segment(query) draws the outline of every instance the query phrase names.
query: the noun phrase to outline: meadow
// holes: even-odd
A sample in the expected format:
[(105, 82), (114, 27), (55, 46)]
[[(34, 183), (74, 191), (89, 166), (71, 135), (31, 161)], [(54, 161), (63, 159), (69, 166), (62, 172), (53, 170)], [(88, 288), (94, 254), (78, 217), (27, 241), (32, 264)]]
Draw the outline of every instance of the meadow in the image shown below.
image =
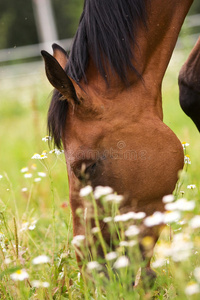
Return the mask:
[[(66, 165), (63, 153), (53, 151), (50, 153), (48, 142), (43, 139), (46, 135), (46, 117), (52, 90), (45, 77), (43, 68), (40, 73), (27, 79), (25, 77), (3, 81), (0, 87), (1, 96), (0, 105), (0, 263), (1, 267), (0, 276), (0, 299), (114, 299), (200, 299), (200, 260), (199, 249), (200, 245), (199, 196), (199, 174), (200, 166), (199, 153), (200, 145), (199, 134), (194, 124), (181, 110), (178, 99), (178, 86), (177, 82), (178, 72), (187, 55), (188, 51), (184, 52), (176, 51), (171, 62), (163, 83), (163, 99), (164, 121), (176, 134), (184, 145), (186, 157), (185, 171), (183, 172), (174, 195), (176, 199), (186, 198), (176, 209), (170, 208), (178, 217), (169, 221), (164, 229), (158, 242), (152, 262), (152, 266), (157, 275), (154, 285), (150, 286), (146, 283), (139, 281), (137, 287), (133, 288), (130, 283), (133, 274), (139, 274), (140, 265), (142, 264), (137, 245), (137, 230), (131, 237), (129, 245), (122, 244), (124, 233), (133, 220), (121, 220), (117, 225), (113, 225), (117, 231), (120, 244), (116, 253), (107, 257), (108, 279), (101, 270), (102, 261), (95, 261), (92, 265), (85, 261), (84, 265), (90, 274), (88, 281), (85, 270), (81, 276), (76, 260), (74, 249), (77, 245), (77, 241), (72, 238), (72, 219), (69, 204), (67, 174)], [(42, 154), (44, 159), (32, 159), (35, 153)], [(125, 248), (132, 259), (126, 261)], [(101, 237), (96, 227), (96, 233), (102, 244)], [(113, 264), (118, 271), (113, 273)], [(17, 79), (21, 84), (14, 85)], [(94, 198), (88, 194), (89, 200)], [(147, 248), (150, 241), (146, 241)], [(119, 214), (116, 207), (115, 213)]]

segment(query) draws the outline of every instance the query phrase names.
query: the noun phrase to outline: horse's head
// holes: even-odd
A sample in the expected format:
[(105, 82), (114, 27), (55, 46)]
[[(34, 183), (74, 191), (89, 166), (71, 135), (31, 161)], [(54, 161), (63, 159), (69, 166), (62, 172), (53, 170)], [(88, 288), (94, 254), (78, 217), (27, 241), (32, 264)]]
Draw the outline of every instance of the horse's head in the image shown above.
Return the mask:
[(147, 89), (142, 81), (138, 80), (135, 85), (125, 89), (118, 79), (118, 87), (114, 82), (109, 89), (102, 77), (90, 65), (88, 69), (87, 84), (82, 81), (78, 84), (70, 78), (65, 71), (67, 60), (67, 55), (60, 47), (54, 46), (54, 57), (47, 53), (42, 52), (45, 61), (47, 78), (55, 88), (54, 94), (49, 111), (49, 128), (58, 147), (61, 139), (65, 153), (69, 177), (71, 205), (73, 210), (82, 205), (78, 193), (83, 184), (89, 183), (94, 187), (99, 185), (112, 187), (118, 193), (124, 195), (124, 200), (121, 205), (121, 210), (125, 212), (131, 210), (138, 211), (142, 210), (149, 214), (156, 210), (163, 210), (161, 199), (163, 196), (172, 192), (176, 183), (178, 170), (182, 167), (182, 153), (173, 150), (181, 147), (174, 134), (162, 122), (159, 116), (159, 108), (153, 98), (153, 92)]

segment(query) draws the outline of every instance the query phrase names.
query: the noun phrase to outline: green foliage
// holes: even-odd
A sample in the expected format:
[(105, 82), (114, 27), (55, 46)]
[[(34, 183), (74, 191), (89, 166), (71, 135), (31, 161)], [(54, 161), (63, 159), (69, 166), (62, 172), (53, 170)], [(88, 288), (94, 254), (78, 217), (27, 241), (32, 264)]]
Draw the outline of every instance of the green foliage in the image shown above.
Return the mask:
[(59, 39), (64, 39), (68, 37), (73, 37), (77, 29), (79, 21), (83, 8), (83, 0), (64, 1), (62, 0), (53, 0), (52, 3), (54, 11), (57, 28), (59, 35)]
[[(154, 266), (162, 253), (161, 249), (171, 249), (173, 235), (177, 237), (180, 232), (182, 234), (183, 252), (186, 251), (187, 242), (192, 243), (193, 247), (187, 258), (177, 262), (173, 260), (173, 256), (166, 257), (163, 265), (154, 268), (158, 277), (152, 287), (145, 286), (141, 280), (136, 288), (132, 288), (132, 279), (142, 263), (137, 245), (124, 251), (124, 247), (117, 247), (118, 255), (129, 255), (132, 264), (113, 273), (111, 268), (113, 263), (107, 263), (110, 280), (99, 270), (90, 268), (90, 273), (85, 272), (88, 267), (87, 259), (84, 260), (85, 271), (81, 275), (76, 261), (74, 249), (71, 244), (72, 238), (72, 219), (69, 204), (67, 175), (64, 154), (57, 156), (53, 153), (49, 153), (48, 143), (41, 140), (46, 134), (46, 114), (48, 109), (50, 87), (47, 83), (46, 78), (41, 78), (29, 87), (13, 88), (11, 81), (5, 90), (1, 85), (0, 118), (0, 174), (4, 177), (0, 179), (0, 262), (1, 266), (0, 279), (0, 298), (17, 300), (26, 299), (127, 299), (175, 299), (179, 300), (188, 299), (199, 299), (199, 293), (192, 295), (186, 295), (185, 287), (200, 287), (194, 271), (200, 264), (198, 249), (200, 244), (199, 229), (191, 228), (190, 223), (192, 218), (199, 213), (199, 172), (200, 168), (199, 153), (199, 134), (194, 125), (181, 110), (178, 103), (178, 97), (177, 74), (188, 53), (176, 52), (169, 69), (163, 85), (163, 96), (164, 120), (181, 140), (189, 143), (190, 147), (186, 149), (190, 156), (192, 163), (187, 166), (188, 170), (182, 177), (181, 184), (176, 191), (176, 197), (182, 197), (180, 190), (185, 192), (184, 196), (189, 200), (195, 200), (196, 206), (193, 211), (182, 212), (183, 223), (173, 222), (171, 232), (169, 226), (164, 230), (157, 244), (152, 262)], [(40, 154), (44, 149), (48, 152), (48, 158), (40, 161), (31, 159), (35, 152)], [(45, 264), (34, 264), (32, 260), (40, 255), (45, 255), (50, 258)], [(15, 281), (10, 277), (13, 273), (22, 276), (24, 271), (21, 270), (26, 270), (30, 277), (20, 281)], [(123, 241), (124, 231), (130, 223), (119, 225), (117, 232), (119, 238)], [(31, 179), (24, 176), (27, 172), (21, 172), (23, 167), (28, 167), (28, 173), (32, 174)], [(197, 188), (191, 189), (186, 187), (191, 184), (195, 184)], [(99, 264), (106, 263), (102, 259), (96, 258)], [(46, 177), (39, 176), (38, 172), (46, 173)], [(100, 244), (103, 243), (101, 236), (97, 236)], [(88, 248), (82, 248), (85, 253), (87, 258)], [(51, 286), (43, 287), (44, 282), (48, 282)], [(95, 246), (93, 242), (93, 252), (95, 255)], [(131, 240), (137, 241), (137, 236)], [(120, 243), (116, 238), (115, 244)], [(105, 252), (110, 251), (106, 246)], [(41, 177), (41, 181), (34, 180)], [(119, 213), (116, 208), (115, 213)]]
[(190, 14), (199, 14), (200, 12), (200, 2), (198, 0), (194, 0), (194, 1), (190, 10)]
[[(19, 1), (11, 0), (7, 1), (0, 1), (0, 49), (7, 48), (12, 48), (16, 46), (20, 46), (32, 44), (35, 44), (39, 42), (36, 27), (34, 15), (33, 8), (32, 0), (17, 0)], [(79, 19), (82, 11), (83, 5), (83, 0), (53, 0), (52, 3), (53, 8), (56, 22), (57, 26), (59, 39), (63, 39), (68, 38), (73, 36), (77, 28)]]
[(38, 41), (35, 22), (33, 12), (32, 3), (30, 0), (26, 1), (21, 0), (15, 1), (1, 1), (0, 4), (0, 48), (11, 48), (16, 46), (20, 46), (24, 45), (37, 43)]

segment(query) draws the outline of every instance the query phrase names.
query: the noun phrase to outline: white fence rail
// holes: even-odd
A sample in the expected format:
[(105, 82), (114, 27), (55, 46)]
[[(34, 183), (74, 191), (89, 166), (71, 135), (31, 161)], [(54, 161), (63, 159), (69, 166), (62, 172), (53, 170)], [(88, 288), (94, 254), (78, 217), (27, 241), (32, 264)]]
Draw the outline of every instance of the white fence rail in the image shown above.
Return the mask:
[[(7, 62), (16, 60), (20, 60), (28, 58), (38, 57), (40, 56), (40, 52), (41, 50), (52, 51), (51, 46), (52, 43), (48, 42), (50, 43), (41, 44), (37, 44), (24, 46), (5, 49), (0, 50), (0, 63), (3, 62)], [(73, 39), (65, 39), (58, 42), (67, 50), (71, 50), (70, 49)]]
[[(52, 43), (48, 42), (50, 43), (31, 45), (20, 47), (16, 47), (8, 49), (4, 49), (0, 50), (0, 63), (3, 63), (5, 65), (0, 67), (0, 81), (13, 78), (26, 76), (30, 74), (35, 74), (41, 72), (42, 66), (40, 52), (42, 49), (46, 50), (50, 52), (52, 51), (51, 46)], [(200, 32), (200, 14), (188, 16), (185, 21), (183, 28), (183, 32), (187, 31), (188, 28), (199, 28), (198, 32)], [(185, 38), (181, 38), (178, 40), (177, 47), (179, 49), (183, 49), (187, 44), (187, 47), (192, 47), (198, 38), (199, 34), (191, 34)], [(72, 43), (73, 39), (66, 39), (57, 42), (66, 50), (70, 50)], [(21, 61), (25, 59), (35, 58), (39, 58), (37, 62), (27, 63), (9, 64), (10, 62)], [(184, 41), (187, 40), (187, 42)]]

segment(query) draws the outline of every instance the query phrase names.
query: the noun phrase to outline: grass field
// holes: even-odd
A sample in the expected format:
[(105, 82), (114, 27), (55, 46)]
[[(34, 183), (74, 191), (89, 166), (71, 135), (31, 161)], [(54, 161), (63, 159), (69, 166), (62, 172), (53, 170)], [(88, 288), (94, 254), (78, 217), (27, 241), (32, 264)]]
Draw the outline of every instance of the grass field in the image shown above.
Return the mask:
[[(0, 107), (0, 218), (0, 261), (1, 265), (0, 278), (0, 299), (152, 299), (200, 299), (200, 271), (196, 268), (200, 266), (198, 249), (200, 245), (199, 230), (189, 225), (194, 215), (198, 215), (199, 201), (199, 172), (200, 168), (199, 151), (200, 145), (199, 134), (195, 126), (181, 110), (178, 101), (178, 89), (177, 80), (178, 72), (187, 54), (176, 52), (171, 63), (163, 85), (163, 99), (164, 121), (177, 135), (182, 142), (186, 142), (191, 145), (186, 149), (192, 161), (188, 167), (181, 190), (185, 192), (184, 196), (189, 200), (196, 200), (196, 206), (193, 210), (183, 211), (181, 217), (185, 222), (172, 224), (172, 230), (177, 237), (177, 230), (183, 234), (184, 238), (179, 242), (187, 249), (188, 242), (191, 246), (183, 259), (177, 260), (172, 257), (165, 257), (165, 263), (154, 267), (158, 276), (154, 286), (145, 291), (144, 286), (140, 283), (137, 288), (131, 290), (129, 284), (131, 275), (140, 265), (139, 257), (135, 268), (128, 267), (120, 269), (117, 276), (111, 275), (110, 281), (103, 277), (95, 268), (91, 270), (94, 281), (85, 282), (85, 277), (80, 275), (75, 256), (74, 248), (71, 244), (72, 238), (72, 222), (68, 198), (68, 187), (66, 166), (63, 154), (58, 156), (53, 153), (49, 153), (48, 143), (41, 140), (46, 134), (46, 116), (50, 99), (51, 88), (42, 72), (34, 83), (28, 86), (22, 81), (21, 87), (13, 87), (13, 79), (5, 85), (0, 87), (1, 96)], [(158, 261), (159, 248), (167, 243), (173, 243), (169, 238), (170, 234), (169, 225), (160, 238), (153, 261)], [(48, 158), (40, 161), (31, 159), (35, 152), (41, 154), (45, 149), (48, 153)], [(188, 189), (187, 185), (196, 184), (196, 188)], [(120, 250), (122, 255), (124, 250)]]

